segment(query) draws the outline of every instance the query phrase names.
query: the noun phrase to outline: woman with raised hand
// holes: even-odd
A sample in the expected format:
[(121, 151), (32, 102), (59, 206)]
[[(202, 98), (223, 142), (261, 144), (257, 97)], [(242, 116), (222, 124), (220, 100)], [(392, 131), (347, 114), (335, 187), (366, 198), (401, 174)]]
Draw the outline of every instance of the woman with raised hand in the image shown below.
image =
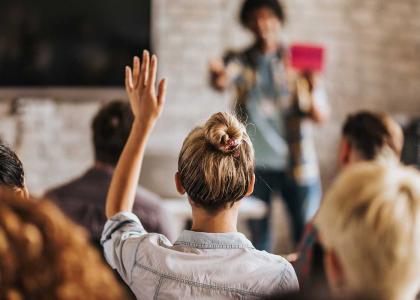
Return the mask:
[(294, 270), (284, 258), (255, 249), (250, 241), (236, 229), (239, 206), (242, 198), (252, 193), (255, 180), (254, 169), (254, 151), (244, 126), (233, 116), (227, 113), (216, 113), (202, 126), (193, 129), (184, 141), (178, 160), (178, 171), (175, 176), (177, 190), (182, 194), (186, 193), (192, 208), (193, 225), (191, 230), (185, 230), (173, 245), (163, 235), (146, 232), (137, 216), (131, 213), (136, 188), (138, 183), (145, 147), (151, 131), (162, 110), (165, 100), (166, 85), (164, 80), (159, 82), (157, 92), (155, 88), (157, 64), (156, 56), (149, 57), (149, 53), (145, 50), (141, 64), (139, 58), (134, 57), (133, 70), (126, 68), (126, 88), (135, 118), (129, 138), (116, 168), (107, 198), (106, 211), (108, 219), (103, 232), (102, 243), (107, 260), (111, 266), (117, 270), (139, 299), (196, 299), (259, 298), (273, 293), (298, 289), (298, 284)]

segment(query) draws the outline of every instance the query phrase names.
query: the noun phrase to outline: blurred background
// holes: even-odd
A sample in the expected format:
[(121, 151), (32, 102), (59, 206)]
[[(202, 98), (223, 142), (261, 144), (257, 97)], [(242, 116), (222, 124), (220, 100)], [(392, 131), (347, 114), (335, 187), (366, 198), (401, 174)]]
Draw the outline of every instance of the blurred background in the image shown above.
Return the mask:
[[(17, 151), (25, 166), (29, 189), (35, 194), (41, 194), (47, 189), (79, 175), (92, 163), (93, 153), (90, 138), (90, 120), (102, 102), (117, 98), (125, 98), (123, 87), (124, 64), (129, 64), (131, 55), (141, 53), (142, 48), (149, 48), (159, 55), (160, 63), (159, 73), (167, 78), (169, 83), (167, 105), (149, 145), (142, 175), (142, 184), (165, 198), (177, 197), (173, 181), (178, 152), (184, 137), (193, 126), (205, 120), (212, 112), (229, 109), (231, 95), (216, 93), (209, 88), (208, 63), (210, 59), (221, 56), (226, 49), (238, 49), (248, 45), (252, 39), (238, 23), (238, 10), (242, 0), (174, 0), (76, 1), (58, 2), (49, 0), (35, 1), (0, 0), (0, 137)], [(284, 0), (288, 16), (283, 38), (287, 43), (310, 42), (325, 45), (327, 62), (324, 78), (332, 110), (332, 118), (327, 124), (316, 128), (316, 138), (324, 186), (328, 185), (336, 170), (337, 143), (342, 122), (348, 113), (362, 109), (370, 109), (388, 112), (405, 125), (420, 115), (420, 4), (418, 0), (383, 1), (379, 0)], [(415, 158), (420, 152), (412, 152)]]

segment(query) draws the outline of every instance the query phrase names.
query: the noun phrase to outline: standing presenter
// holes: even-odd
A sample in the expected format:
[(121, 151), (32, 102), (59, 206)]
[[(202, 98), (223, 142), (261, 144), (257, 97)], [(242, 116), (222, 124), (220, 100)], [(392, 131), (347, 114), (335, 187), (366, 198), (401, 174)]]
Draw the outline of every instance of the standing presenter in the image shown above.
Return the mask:
[[(285, 203), (291, 218), (294, 242), (298, 242), (306, 222), (313, 216), (319, 205), (321, 192), (318, 164), (312, 134), (312, 124), (325, 122), (328, 118), (329, 110), (325, 93), (313, 71), (298, 72), (289, 67), (289, 56), (287, 47), (280, 40), (280, 33), (285, 23), (284, 7), (276, 0), (245, 0), (240, 12), (240, 20), (243, 26), (253, 34), (255, 42), (248, 48), (238, 52), (228, 52), (223, 58), (210, 61), (211, 86), (219, 91), (235, 88), (234, 108), (239, 117), (248, 124), (248, 132), (254, 145), (256, 157), (256, 182), (254, 196), (264, 201), (270, 208), (274, 192), (279, 193)], [(261, 250), (271, 251), (270, 211), (264, 219), (250, 221), (249, 225), (255, 247)]]

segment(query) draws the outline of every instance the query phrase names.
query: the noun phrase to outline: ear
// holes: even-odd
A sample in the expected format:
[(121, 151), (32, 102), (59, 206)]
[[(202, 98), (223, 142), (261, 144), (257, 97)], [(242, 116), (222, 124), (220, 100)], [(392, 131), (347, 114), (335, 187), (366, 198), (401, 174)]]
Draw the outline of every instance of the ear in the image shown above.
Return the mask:
[(352, 147), (348, 140), (344, 137), (343, 136), (340, 142), (339, 157), (339, 165), (341, 168), (345, 166), (350, 162), (350, 158), (352, 149)]
[(29, 197), (29, 193), (25, 185), (23, 188), (17, 188), (15, 189), (15, 193), (20, 197), (24, 199), (28, 199)]
[(246, 195), (246, 196), (250, 196), (254, 191), (255, 179), (255, 174), (253, 174), (250, 182), (248, 188)]
[(179, 172), (176, 172), (175, 177), (175, 182), (177, 191), (182, 195), (184, 195), (186, 191), (185, 190), (182, 184), (179, 176)]
[(329, 287), (334, 293), (338, 293), (342, 292), (345, 285), (345, 277), (343, 269), (341, 263), (334, 250), (325, 250), (324, 255), (324, 266)]

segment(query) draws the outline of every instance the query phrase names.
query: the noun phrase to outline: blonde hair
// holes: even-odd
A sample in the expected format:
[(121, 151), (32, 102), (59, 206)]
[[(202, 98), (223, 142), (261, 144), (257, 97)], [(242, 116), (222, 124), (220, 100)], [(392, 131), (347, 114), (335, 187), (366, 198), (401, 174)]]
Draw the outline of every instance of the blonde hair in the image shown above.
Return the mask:
[(358, 292), (369, 292), (383, 299), (397, 299), (399, 293), (404, 293), (409, 286), (416, 282), (418, 289), (420, 285), (420, 174), (416, 170), (393, 163), (389, 164), (363, 162), (354, 165), (345, 170), (328, 192), (315, 219), (315, 223), (320, 232), (321, 240), (325, 247), (335, 251), (343, 268), (349, 289)]
[(191, 131), (184, 141), (179, 157), (178, 164), (178, 172), (181, 183), (192, 201), (204, 208), (210, 211), (214, 211), (226, 206), (227, 204), (236, 202), (241, 199), (246, 195), (254, 173), (254, 151), (250, 140), (246, 132), (244, 125), (237, 120), (239, 119), (228, 113), (220, 112), (211, 116), (204, 126), (197, 127)]
[(109, 269), (104, 265), (101, 256), (89, 244), (84, 230), (67, 219), (56, 206), (46, 200), (25, 199), (8, 190), (0, 189), (0, 299), (121, 299), (126, 296)]

